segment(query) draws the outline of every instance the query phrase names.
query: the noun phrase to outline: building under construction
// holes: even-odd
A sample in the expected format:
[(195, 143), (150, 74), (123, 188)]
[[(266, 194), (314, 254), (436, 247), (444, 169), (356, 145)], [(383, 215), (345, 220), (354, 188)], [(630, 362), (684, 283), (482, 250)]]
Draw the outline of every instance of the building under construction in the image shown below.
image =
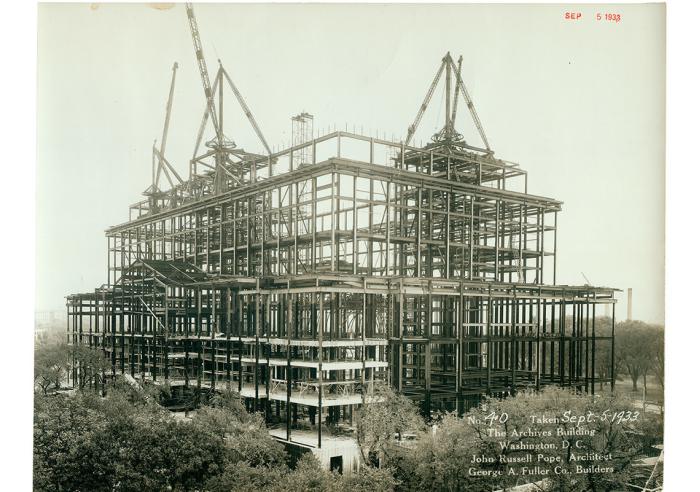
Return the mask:
[[(240, 93), (222, 65), (210, 80), (192, 7), (186, 7), (206, 102), (188, 177), (182, 178), (164, 155), (177, 64), (173, 70), (165, 127), (159, 146), (153, 148), (153, 180), (142, 201), (130, 206), (129, 220), (107, 230), (108, 282), (93, 292), (67, 297), (69, 342), (102, 349), (112, 360), (111, 374), (210, 391), (227, 387), (241, 394), (249, 408), (264, 412), (278, 439), (320, 449), (331, 427), (353, 426), (355, 410), (373, 396), (375, 385), (385, 382), (417, 402), (426, 415), (435, 410), (464, 412), (483, 395), (504, 395), (525, 388), (556, 384), (593, 392), (597, 378), (596, 348), (608, 342), (614, 358), (614, 335), (597, 336), (595, 322), (608, 303), (615, 307), (614, 288), (557, 285), (557, 219), (562, 202), (527, 193), (528, 174), (514, 163), (495, 158), (461, 76), (461, 61), (445, 55), (406, 137), (397, 142), (340, 130), (313, 137), (313, 117), (305, 112), (293, 118), (294, 142), (290, 148), (273, 153)], [(224, 134), (224, 94), (233, 93), (266, 152), (245, 152)], [(445, 125), (425, 147), (411, 146), (419, 122), (442, 80), (445, 90)], [(469, 145), (456, 129), (458, 107), (464, 108), (482, 141)]]

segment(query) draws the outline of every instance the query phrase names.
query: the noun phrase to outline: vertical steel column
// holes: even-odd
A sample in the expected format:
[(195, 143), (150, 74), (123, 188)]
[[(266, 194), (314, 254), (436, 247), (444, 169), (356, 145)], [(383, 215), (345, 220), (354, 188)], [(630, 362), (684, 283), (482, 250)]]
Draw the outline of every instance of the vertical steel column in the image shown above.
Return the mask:
[(265, 293), (265, 317), (262, 324), (263, 333), (262, 334), (266, 341), (263, 346), (264, 354), (266, 359), (265, 370), (265, 392), (266, 396), (264, 404), (265, 406), (265, 417), (267, 423), (269, 421), (271, 405), (270, 404), (270, 378), (271, 374), (270, 363), (270, 355), (271, 349), (270, 338), (272, 325), (271, 306), (270, 308), (272, 293)]
[(403, 389), (403, 331), (403, 322), (404, 316), (403, 312), (404, 296), (404, 291), (403, 278), (399, 280), (399, 291), (398, 295), (399, 301), (399, 312), (397, 322), (399, 343), (398, 346), (398, 367), (397, 388), (400, 393)]
[[(585, 384), (586, 392), (590, 391), (589, 390), (589, 382), (591, 369), (591, 365), (589, 364), (590, 356), (590, 341), (589, 336), (590, 314), (590, 302), (589, 295), (587, 292), (586, 296), (585, 319)], [(592, 367), (592, 370), (595, 371), (595, 367)]]
[(593, 368), (593, 376), (591, 379), (591, 395), (594, 396), (595, 394), (595, 373), (596, 365), (595, 361), (596, 347), (596, 295), (595, 292), (593, 296), (592, 319), (592, 339), (593, 347), (591, 364)]
[[(458, 415), (462, 415), (463, 411), (462, 383), (463, 371), (462, 367), (463, 365), (463, 339), (464, 299), (464, 283), (460, 281), (459, 296), (457, 300), (457, 317), (456, 321), (457, 335), (457, 344), (455, 358), (456, 379), (455, 384), (456, 384), (457, 400), (456, 408)], [(466, 306), (470, 306), (468, 302)]]
[(164, 316), (163, 335), (164, 343), (163, 341), (164, 373), (164, 377), (167, 385), (169, 379), (169, 326), (170, 321), (169, 314), (169, 304), (168, 287), (164, 287)]
[(422, 246), (421, 242), (422, 230), (422, 188), (419, 187), (417, 191), (417, 203), (418, 207), (417, 212), (416, 243), (416, 259), (415, 276), (419, 278), (423, 276), (422, 273), (422, 252), (421, 250)]
[(560, 300), (559, 313), (559, 321), (558, 319), (560, 336), (559, 357), (559, 375), (560, 383), (563, 387), (565, 380), (565, 373), (564, 366), (566, 346), (565, 331), (565, 293), (562, 293), (562, 299)]
[(390, 275), (390, 255), (389, 251), (390, 247), (390, 227), (391, 229), (390, 210), (391, 205), (390, 203), (391, 187), (392, 183), (390, 179), (386, 182), (385, 197), (385, 206), (386, 228), (385, 251), (385, 275), (388, 276)]
[(352, 191), (353, 195), (353, 210), (352, 208), (353, 216), (352, 243), (352, 248), (353, 254), (352, 258), (353, 268), (353, 275), (357, 275), (358, 263), (359, 260), (357, 250), (358, 245), (357, 236), (358, 211), (357, 206), (357, 176), (353, 176), (353, 187)]
[(542, 318), (544, 311), (542, 307), (542, 289), (538, 287), (537, 310), (537, 323), (535, 365), (536, 389), (538, 392), (541, 388), (540, 384), (541, 375), (543, 371), (544, 363), (540, 363), (542, 350), (543, 348), (541, 342), (541, 330), (546, 327), (546, 321), (544, 324)]
[(494, 273), (494, 281), (498, 282), (501, 281), (500, 270), (500, 203), (500, 199), (496, 199), (495, 218), (495, 229), (494, 233), (495, 243)]
[(336, 189), (336, 182), (337, 174), (334, 172), (331, 173), (331, 191), (330, 195), (331, 207), (330, 213), (331, 227), (330, 262), (332, 272), (337, 272), (336, 253), (336, 225), (337, 227), (336, 215), (338, 207), (336, 203), (336, 194), (339, 194), (339, 190)]
[(513, 287), (513, 294), (510, 312), (511, 319), (510, 320), (510, 352), (511, 386), (511, 394), (515, 394), (516, 384), (517, 349), (516, 344), (516, 328), (518, 305), (515, 287)]
[(493, 355), (492, 332), (492, 322), (493, 302), (491, 292), (491, 285), (488, 289), (487, 312), (487, 387), (487, 393), (490, 397), (492, 390), (492, 377), (491, 370), (493, 366)]
[[(240, 312), (242, 310), (240, 304), (239, 305), (237, 325), (238, 339), (238, 392), (241, 393), (243, 381), (243, 371), (242, 358), (245, 346), (242, 340), (244, 319)], [(249, 323), (250, 307), (249, 295), (244, 295), (242, 300), (244, 303), (244, 307), (246, 311), (245, 323)]]
[(311, 232), (312, 236), (311, 267), (310, 271), (316, 271), (316, 233), (317, 223), (316, 225), (317, 217), (317, 178), (314, 176), (312, 179), (312, 198), (311, 202), (312, 210), (312, 217)]
[(445, 218), (446, 222), (445, 233), (445, 260), (444, 264), (445, 278), (451, 278), (452, 276), (450, 266), (450, 222), (451, 218), (450, 209), (451, 203), (450, 196), (451, 196), (450, 192), (446, 192), (446, 213)]
[(426, 405), (425, 415), (430, 418), (431, 412), (432, 369), (432, 349), (431, 345), (432, 335), (432, 297), (433, 285), (432, 280), (427, 284), (429, 285), (428, 290), (429, 290), (426, 309), (426, 324), (425, 328), (427, 329), (426, 336), (427, 340), (425, 343), (425, 363), (426, 397), (425, 405)]
[(292, 296), (298, 296), (298, 294), (290, 294), (290, 282), (288, 279), (287, 284), (287, 292), (285, 297), (286, 301), (286, 356), (286, 411), (286, 440), (291, 442), (291, 403), (292, 381), (291, 352), (291, 340), (292, 318)]
[(319, 311), (319, 315), (317, 318), (318, 344), (318, 371), (317, 375), (318, 389), (318, 448), (321, 449), (322, 439), (322, 412), (323, 390), (323, 334), (325, 326), (324, 301), (324, 292), (318, 293), (319, 299), (318, 307)]
[(225, 290), (226, 314), (225, 332), (226, 340), (226, 387), (229, 392), (231, 388), (231, 339), (232, 313), (233, 309), (232, 306), (233, 300), (231, 287), (227, 287)]
[(261, 329), (260, 322), (261, 303), (260, 282), (260, 278), (256, 278), (255, 307), (254, 313), (255, 331), (255, 346), (254, 350), (255, 352), (254, 375), (254, 395), (255, 411), (259, 411), (259, 390), (258, 386), (259, 382), (259, 364), (260, 352), (259, 354)]
[(553, 257), (553, 282), (552, 280), (553, 285), (556, 285), (556, 275), (557, 271), (556, 269), (557, 247), (557, 221), (558, 213), (559, 212), (555, 211), (554, 226), (554, 234)]

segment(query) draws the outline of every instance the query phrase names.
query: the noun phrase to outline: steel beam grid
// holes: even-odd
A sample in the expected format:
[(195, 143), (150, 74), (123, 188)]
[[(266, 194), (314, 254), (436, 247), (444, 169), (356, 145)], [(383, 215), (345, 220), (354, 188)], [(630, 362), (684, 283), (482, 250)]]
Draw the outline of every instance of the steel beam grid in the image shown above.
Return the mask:
[[(526, 176), (515, 164), (494, 159), (491, 153), (475, 149), (421, 149), (345, 132), (336, 132), (262, 159), (251, 157), (251, 179), (234, 187), (187, 196), (196, 175), (185, 186), (168, 191), (178, 197), (153, 207), (137, 204), (138, 213), (126, 223), (108, 229), (108, 284), (92, 293), (68, 296), (68, 340), (100, 348), (112, 363), (110, 377), (121, 373), (202, 392), (229, 388), (241, 393), (250, 410), (263, 411), (269, 423), (284, 425), (288, 441), (306, 419), (318, 432), (320, 446), (323, 426), (351, 417), (355, 408), (372, 398), (375, 382), (384, 381), (419, 402), (426, 416), (437, 410), (465, 411), (485, 394), (503, 395), (552, 383), (594, 392), (596, 349), (613, 338), (595, 336), (595, 305), (615, 303), (615, 289), (556, 285), (556, 225), (562, 202), (528, 194)], [(368, 156), (346, 155), (353, 141), (367, 146)], [(375, 160), (382, 145), (392, 150), (386, 163)], [(303, 151), (311, 160), (294, 167), (294, 153)], [(80, 367), (72, 375), (80, 379)]]

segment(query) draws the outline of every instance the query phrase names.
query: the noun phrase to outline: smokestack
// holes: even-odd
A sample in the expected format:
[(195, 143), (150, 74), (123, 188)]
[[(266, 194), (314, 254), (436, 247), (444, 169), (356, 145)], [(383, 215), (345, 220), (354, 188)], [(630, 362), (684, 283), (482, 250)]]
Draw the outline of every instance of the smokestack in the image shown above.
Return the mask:
[(628, 288), (628, 292), (627, 313), (627, 320), (630, 321), (632, 320), (632, 288)]

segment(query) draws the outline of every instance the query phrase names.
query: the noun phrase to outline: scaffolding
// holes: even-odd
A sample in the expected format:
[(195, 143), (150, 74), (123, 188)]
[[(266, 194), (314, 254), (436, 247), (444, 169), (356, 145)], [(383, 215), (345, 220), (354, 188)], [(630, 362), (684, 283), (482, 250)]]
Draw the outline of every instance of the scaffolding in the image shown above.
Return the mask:
[[(263, 411), (269, 424), (283, 430), (284, 441), (293, 442), (295, 429), (315, 428), (318, 449), (329, 426), (353, 424), (358, 406), (373, 400), (375, 383), (387, 383), (417, 402), (426, 416), (437, 410), (465, 412), (484, 395), (504, 396), (525, 388), (556, 384), (594, 393), (596, 382), (615, 383), (615, 374), (601, 381), (596, 370), (596, 353), (602, 344), (611, 344), (613, 350), (603, 352), (614, 358), (615, 288), (557, 285), (557, 221), (562, 202), (527, 193), (527, 174), (518, 164), (495, 158), (461, 79), (461, 59), (457, 68), (448, 52), (429, 92), (430, 96), (442, 72), (446, 74), (447, 110), (445, 126), (425, 147), (408, 146), (421, 116), (409, 127), (409, 137), (399, 142), (339, 130), (312, 138), (310, 114), (295, 116), (292, 147), (276, 152), (249, 153), (223, 138), (202, 155), (197, 154), (208, 116), (218, 113), (213, 96), (208, 99), (188, 179), (131, 206), (128, 221), (107, 229), (107, 284), (90, 293), (67, 296), (68, 341), (101, 349), (111, 360), (111, 376), (124, 373), (136, 378), (211, 391), (226, 388), (238, 392), (253, 410)], [(469, 146), (455, 129), (455, 111), (460, 90), (486, 147)], [(217, 135), (223, 135), (223, 81), (243, 100), (221, 65), (210, 93), (219, 94)], [(596, 333), (596, 317), (612, 305), (613, 333)], [(453, 95), (449, 80), (452, 73), (457, 77)], [(216, 160), (200, 171), (207, 158)]]

